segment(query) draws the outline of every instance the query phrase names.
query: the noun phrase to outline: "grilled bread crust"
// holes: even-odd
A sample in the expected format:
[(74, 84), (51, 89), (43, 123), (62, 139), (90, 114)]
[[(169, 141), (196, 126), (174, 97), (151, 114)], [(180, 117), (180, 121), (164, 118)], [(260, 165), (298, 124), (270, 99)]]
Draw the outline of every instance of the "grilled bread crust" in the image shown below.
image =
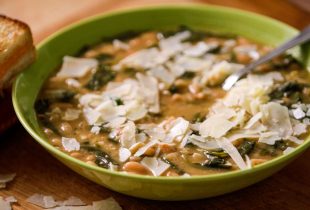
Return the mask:
[(28, 25), (20, 21), (7, 17), (3, 15), (0, 15), (0, 133), (2, 132), (16, 122), (16, 117), (14, 113), (11, 101), (11, 83), (15, 76), (17, 74), (24, 69), (29, 65), (35, 60), (35, 48), (33, 44), (32, 34)]

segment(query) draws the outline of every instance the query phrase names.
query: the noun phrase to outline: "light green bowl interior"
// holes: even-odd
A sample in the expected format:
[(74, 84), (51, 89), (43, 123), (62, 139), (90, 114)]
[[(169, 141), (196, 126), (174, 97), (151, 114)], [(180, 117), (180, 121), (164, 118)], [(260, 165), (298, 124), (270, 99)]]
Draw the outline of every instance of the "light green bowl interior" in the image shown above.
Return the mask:
[[(262, 43), (276, 46), (293, 36), (297, 34), (297, 30), (278, 21), (248, 12), (220, 7), (197, 5), (184, 5), (180, 6), (162, 6), (129, 10), (100, 15), (81, 21), (54, 34), (38, 45), (37, 52), (37, 61), (29, 68), (18, 76), (14, 85), (13, 94), (13, 102), (15, 110), (20, 121), (30, 134), (45, 148), (57, 158), (74, 170), (92, 180), (110, 188), (131, 195), (152, 199), (175, 200), (193, 199), (221, 194), (249, 185), (275, 172), (303, 151), (310, 145), (308, 141), (289, 154), (260, 165), (252, 169), (215, 175), (184, 178), (152, 177), (126, 174), (114, 172), (84, 163), (58, 150), (48, 143), (39, 126), (34, 109), (34, 103), (44, 81), (61, 63), (63, 55), (73, 55), (87, 44), (97, 43), (104, 38), (111, 37), (127, 31), (140, 31), (152, 29), (169, 29), (174, 28), (182, 24), (193, 28), (223, 33), (237, 34)], [(201, 189), (196, 192), (179, 194), (177, 188), (182, 185), (187, 186), (203, 183), (211, 184), (240, 177), (251, 176), (250, 180), (228, 187), (223, 186), (212, 192), (207, 189)], [(124, 182), (124, 188), (137, 182), (150, 185), (157, 192), (148, 192), (147, 189), (141, 192), (121, 190), (113, 185), (95, 178), (101, 176), (108, 176)], [(307, 65), (309, 64), (309, 47), (295, 48), (292, 52)], [(177, 193), (172, 198), (171, 195), (159, 196), (160, 192), (169, 191), (169, 188)], [(96, 176), (87, 175), (92, 171)], [(153, 185), (158, 184), (158, 189)]]

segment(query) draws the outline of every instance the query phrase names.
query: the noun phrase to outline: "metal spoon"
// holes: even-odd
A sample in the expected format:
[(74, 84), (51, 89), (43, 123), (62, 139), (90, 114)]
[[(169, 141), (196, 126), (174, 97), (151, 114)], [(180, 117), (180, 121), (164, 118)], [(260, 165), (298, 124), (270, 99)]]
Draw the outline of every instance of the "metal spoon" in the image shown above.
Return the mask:
[(259, 65), (264, 63), (281, 54), (287, 50), (298, 45), (310, 40), (310, 26), (307, 26), (306, 28), (301, 31), (298, 35), (286, 42), (264, 56), (246, 66), (245, 67), (229, 76), (224, 82), (222, 86), (223, 89), (227, 91), (231, 89), (237, 81), (252, 71)]

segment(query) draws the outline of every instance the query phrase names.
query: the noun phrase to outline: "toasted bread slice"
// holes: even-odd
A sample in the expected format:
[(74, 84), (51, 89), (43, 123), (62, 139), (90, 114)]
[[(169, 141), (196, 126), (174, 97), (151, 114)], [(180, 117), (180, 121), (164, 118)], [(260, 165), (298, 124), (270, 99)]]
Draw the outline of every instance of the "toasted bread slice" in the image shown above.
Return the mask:
[(15, 75), (25, 68), (34, 61), (35, 57), (35, 49), (30, 29), (26, 24), (16, 20), (0, 15), (0, 133), (1, 133), (15, 123), (17, 119), (14, 112), (11, 100), (11, 87), (10, 89), (11, 82)]
[(32, 34), (28, 26), (24, 23), (17, 20), (6, 17), (7, 16), (0, 15), (0, 89), (8, 87), (15, 75), (26, 67), (34, 61), (35, 57), (35, 48), (33, 44)]

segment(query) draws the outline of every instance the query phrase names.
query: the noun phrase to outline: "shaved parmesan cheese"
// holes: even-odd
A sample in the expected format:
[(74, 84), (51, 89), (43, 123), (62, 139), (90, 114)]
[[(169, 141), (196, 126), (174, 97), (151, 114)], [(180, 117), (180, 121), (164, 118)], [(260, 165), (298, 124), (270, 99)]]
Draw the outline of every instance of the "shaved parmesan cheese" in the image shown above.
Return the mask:
[(112, 100), (109, 100), (102, 102), (100, 105), (95, 108), (95, 111), (100, 113), (100, 117), (103, 121), (107, 122), (111, 120), (120, 116), (124, 116), (126, 113), (126, 111), (123, 106), (115, 106), (113, 101)]
[(281, 139), (281, 138), (278, 133), (279, 132), (274, 132), (270, 131), (272, 132), (267, 132), (261, 133), (259, 138), (258, 142), (263, 143), (269, 144), (270, 145), (274, 145), (276, 141), (282, 140)]
[(256, 50), (257, 47), (254, 45), (241, 45), (234, 48), (234, 50), (235, 52), (240, 53), (246, 54), (250, 56), (253, 60), (257, 60), (260, 56), (260, 55)]
[(217, 115), (215, 115), (208, 118), (203, 122), (200, 125), (199, 132), (203, 137), (207, 137), (209, 136), (214, 138), (218, 138), (224, 136), (234, 125), (235, 124), (222, 117)]
[(284, 155), (288, 154), (295, 150), (295, 148), (291, 147), (287, 147), (283, 152)]
[(81, 206), (86, 205), (82, 200), (74, 196), (70, 196), (67, 200), (61, 202), (57, 202), (60, 204), (58, 205), (67, 206)]
[(239, 132), (240, 133), (232, 133), (232, 134), (227, 136), (227, 139), (231, 142), (233, 142), (239, 139), (245, 139), (243, 138), (250, 139), (258, 139), (260, 136), (260, 134), (251, 134)]
[(284, 78), (283, 77), (281, 73), (277, 72), (268, 72), (270, 73), (262, 74), (252, 74), (248, 75), (248, 80), (250, 84), (259, 84), (261, 86), (265, 87), (269, 87), (273, 85), (274, 83), (274, 81), (283, 81)]
[(188, 143), (191, 143), (203, 149), (209, 150), (214, 149), (218, 149), (219, 147), (219, 146), (215, 140), (207, 140), (206, 138), (193, 134), (188, 137)]
[(159, 176), (167, 170), (170, 166), (170, 165), (160, 159), (158, 159), (154, 157), (144, 157), (141, 162), (141, 164), (148, 168), (153, 174), (155, 176)]
[(180, 56), (176, 56), (174, 65), (179, 67), (176, 68), (183, 68), (185, 71), (198, 72), (202, 71), (211, 67), (212, 62), (208, 60), (200, 59), (186, 56), (182, 55), (184, 56), (178, 55)]
[(299, 107), (297, 108), (292, 110), (292, 113), (295, 119), (301, 119), (305, 117), (306, 115), (303, 110)]
[(217, 85), (221, 83), (225, 80), (226, 77), (240, 69), (244, 67), (244, 65), (238, 64), (229, 63), (226, 61), (222, 61), (212, 66), (211, 70), (204, 75), (203, 82), (205, 84), (213, 85)]
[(268, 103), (261, 106), (261, 111), (263, 115), (262, 117), (262, 121), (263, 123), (270, 131), (277, 132), (279, 137), (283, 138), (287, 138), (289, 135), (290, 137), (293, 132), (293, 131), (289, 116), (288, 109), (288, 108), (277, 103), (273, 102)]
[(6, 186), (6, 182), (7, 183), (13, 180), (16, 175), (15, 173), (10, 173), (12, 174), (0, 174), (0, 189), (3, 188), (7, 187)]
[(291, 121), (293, 128), (293, 134), (296, 136), (298, 136), (307, 132), (307, 129), (308, 125), (303, 123), (301, 123), (297, 120), (291, 119)]
[(51, 208), (57, 206), (57, 203), (52, 196), (47, 196), (40, 194), (35, 194), (31, 196), (26, 200), (26, 201), (35, 205), (39, 206), (43, 208)]
[(98, 201), (93, 202), (93, 206), (92, 204), (93, 209), (91, 210), (122, 210), (121, 206), (114, 200), (115, 199), (111, 197), (109, 198), (104, 200)]
[(159, 97), (158, 84), (157, 80), (153, 77), (145, 75), (138, 73), (136, 76), (138, 80), (140, 86), (143, 91), (140, 93), (143, 95), (144, 99), (143, 98), (144, 101), (147, 105), (149, 112), (155, 113), (159, 113), (160, 112)]
[(65, 81), (67, 85), (75, 88), (81, 87), (81, 86), (80, 82), (75, 79), (71, 78), (67, 78), (69, 79), (65, 79), (67, 80)]
[(180, 143), (179, 146), (179, 148), (184, 148), (188, 142), (189, 138), (192, 133), (192, 132), (190, 129), (185, 135), (183, 139)]
[(143, 142), (147, 140), (147, 137), (145, 133), (141, 132), (141, 133), (136, 134), (136, 141), (139, 142)]
[(145, 108), (143, 103), (136, 100), (134, 100), (125, 105), (126, 112), (127, 110), (126, 116), (128, 119), (133, 121), (138, 120), (144, 117), (147, 113), (147, 109)]
[(140, 50), (134, 53), (133, 53), (126, 57), (117, 64), (112, 67), (114, 70), (118, 70), (122, 68), (138, 68), (147, 69), (152, 68), (163, 63), (168, 60), (169, 57), (161, 53), (157, 48), (153, 47), (154, 48), (144, 49)]
[(247, 168), (250, 168), (248, 169), (252, 168), (252, 162), (248, 155), (245, 155), (246, 162)]
[(233, 117), (236, 116), (236, 111), (232, 108), (230, 108), (224, 105), (223, 103), (219, 102), (215, 104), (210, 108), (212, 113), (212, 114), (222, 117), (228, 120)]
[(249, 168), (248, 167), (247, 165), (240, 154), (235, 146), (229, 141), (225, 138), (221, 138), (220, 140), (216, 140), (219, 146), (229, 154), (229, 155), (241, 170)]
[(99, 124), (101, 119), (101, 115), (99, 111), (89, 108), (88, 109), (87, 107), (83, 109), (83, 113), (85, 118), (89, 125), (98, 124)]
[(136, 143), (135, 138), (136, 128), (135, 124), (131, 121), (128, 121), (125, 125), (121, 133), (120, 140), (120, 144), (121, 142), (122, 147), (129, 148), (134, 144)]
[(302, 144), (304, 141), (305, 140), (301, 140), (294, 136), (289, 136), (287, 139), (297, 144)]
[(158, 79), (163, 82), (169, 85), (170, 85), (174, 82), (175, 78), (175, 75), (162, 66), (157, 66), (157, 67), (150, 69), (149, 72), (150, 74)]
[(118, 117), (116, 118), (115, 118), (111, 120), (110, 121), (110, 122), (105, 125), (108, 127), (113, 128), (117, 128), (124, 124), (126, 121), (127, 120), (126, 117)]
[(11, 206), (10, 202), (5, 201), (0, 195), (0, 209), (3, 210), (11, 210), (12, 209)]
[(17, 199), (13, 196), (8, 196), (10, 197), (6, 197), (4, 200), (11, 203), (17, 202)]
[(145, 145), (137, 150), (137, 152), (133, 155), (137, 157), (138, 157), (142, 155), (150, 148), (157, 144), (157, 141), (151, 141), (149, 142)]
[(83, 202), (78, 198), (72, 196), (67, 200), (59, 203), (61, 206), (53, 208), (49, 208), (52, 210), (122, 210), (122, 209), (118, 203), (111, 197), (107, 199), (99, 201), (95, 201), (90, 205), (85, 206), (84, 202)]
[(128, 159), (131, 155), (131, 153), (129, 149), (121, 147), (119, 150), (119, 160), (122, 162), (124, 162), (128, 160)]
[(263, 116), (261, 112), (256, 113), (253, 117), (252, 115), (252, 117), (247, 123), (244, 127), (244, 129), (248, 129), (252, 127), (255, 123), (259, 121), (262, 117)]
[(171, 58), (170, 57), (187, 48), (185, 44), (182, 43), (182, 41), (190, 37), (191, 33), (188, 31), (184, 31), (177, 33), (174, 35), (167, 38), (160, 39), (159, 43), (158, 44), (161, 51), (163, 55), (167, 56), (167, 58)]
[(98, 62), (96, 59), (88, 58), (76, 58), (68, 56), (64, 56), (62, 66), (56, 76), (59, 77), (83, 77), (88, 71), (97, 67), (98, 66)]
[(12, 196), (5, 198), (4, 198), (0, 196), (0, 209), (3, 210), (12, 210), (11, 205), (13, 203), (18, 201)]
[(76, 109), (74, 109), (68, 108), (65, 113), (65, 114), (62, 118), (63, 120), (70, 121), (78, 119), (81, 112), (80, 110)]
[(113, 45), (116, 49), (127, 50), (131, 47), (130, 46), (124, 42), (120, 41), (122, 40), (114, 39), (112, 42)]
[(62, 144), (65, 150), (69, 152), (73, 151), (77, 151), (80, 150), (80, 143), (74, 138), (70, 138), (62, 137)]
[(93, 108), (97, 106), (101, 103), (102, 99), (102, 96), (95, 94), (84, 94), (86, 95), (82, 95), (79, 99), (79, 102), (82, 106), (89, 107)]
[(185, 55), (193, 57), (199, 57), (206, 53), (211, 47), (206, 44), (205, 42), (201, 41), (197, 43), (197, 44), (190, 47), (185, 50), (184, 53)]
[(182, 117), (178, 117), (173, 123), (170, 129), (168, 134), (169, 138), (169, 142), (170, 141), (179, 137), (181, 141), (184, 135), (185, 135), (189, 128), (189, 122), (183, 118)]
[(99, 126), (95, 125), (90, 129), (90, 133), (91, 131), (92, 133), (97, 135), (98, 134), (100, 133), (101, 128)]
[(51, 210), (94, 210), (93, 206), (91, 205), (87, 205), (89, 206), (62, 206), (48, 209)]

